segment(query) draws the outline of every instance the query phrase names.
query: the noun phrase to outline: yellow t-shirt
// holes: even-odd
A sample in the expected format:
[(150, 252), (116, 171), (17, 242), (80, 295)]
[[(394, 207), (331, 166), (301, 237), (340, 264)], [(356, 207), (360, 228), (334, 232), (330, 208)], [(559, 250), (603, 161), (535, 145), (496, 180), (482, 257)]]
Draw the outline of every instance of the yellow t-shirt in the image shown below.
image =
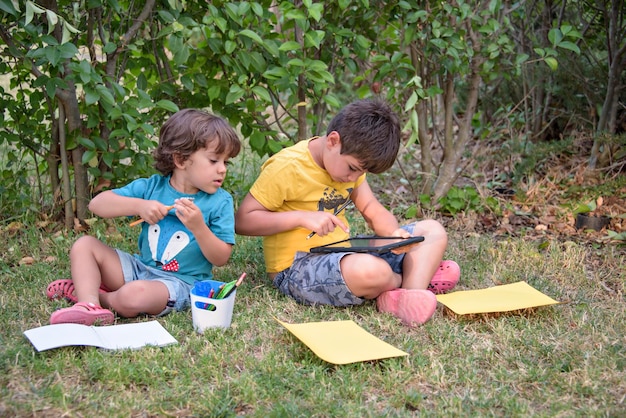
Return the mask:
[[(365, 179), (365, 173), (354, 182), (344, 183), (333, 181), (328, 172), (316, 164), (308, 148), (309, 139), (282, 150), (267, 160), (262, 166), (260, 175), (250, 190), (255, 199), (268, 210), (277, 212), (296, 211), (312, 211), (321, 210), (333, 213)], [(333, 232), (323, 237), (315, 235), (310, 239), (305, 239), (310, 232), (302, 227), (277, 234), (264, 237), (264, 254), (267, 272), (276, 273), (290, 267), (297, 251), (308, 251), (313, 247), (348, 238), (348, 234), (340, 228), (336, 228)], [(348, 224), (343, 211), (338, 216), (344, 223)]]

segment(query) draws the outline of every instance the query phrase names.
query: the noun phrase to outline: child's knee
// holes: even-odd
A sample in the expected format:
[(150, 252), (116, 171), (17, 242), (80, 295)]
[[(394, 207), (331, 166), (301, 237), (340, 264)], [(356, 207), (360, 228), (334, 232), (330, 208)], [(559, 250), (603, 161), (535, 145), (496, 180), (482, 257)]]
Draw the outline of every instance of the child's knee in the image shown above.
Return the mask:
[(70, 250), (70, 255), (75, 254), (81, 254), (90, 251), (94, 248), (95, 244), (98, 240), (92, 236), (84, 235), (76, 240), (73, 244)]
[(427, 219), (415, 223), (413, 230), (412, 235), (416, 236), (420, 236), (429, 237), (431, 241), (435, 239), (444, 241), (446, 244), (448, 238), (447, 233), (444, 227), (441, 223), (436, 220), (432, 219)]
[(384, 260), (378, 257), (370, 255), (356, 255), (344, 257), (341, 263), (341, 268), (344, 278), (348, 278), (357, 279), (363, 286), (372, 288), (383, 287), (387, 287), (392, 284), (396, 276), (388, 263)]

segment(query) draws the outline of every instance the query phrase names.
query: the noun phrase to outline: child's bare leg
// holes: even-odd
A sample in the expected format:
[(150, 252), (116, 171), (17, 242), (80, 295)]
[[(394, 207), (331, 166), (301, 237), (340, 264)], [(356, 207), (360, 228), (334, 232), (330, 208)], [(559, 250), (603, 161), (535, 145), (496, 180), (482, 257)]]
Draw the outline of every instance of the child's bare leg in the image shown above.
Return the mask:
[(421, 235), (425, 237), (424, 241), (417, 245), (409, 252), (406, 255), (403, 262), (402, 288), (411, 289), (426, 289), (438, 268), (441, 262), (448, 243), (447, 233), (442, 225), (438, 222), (434, 220), (424, 220), (416, 223), (414, 227), (412, 235), (417, 236)]
[(85, 302), (100, 305), (99, 289), (102, 284), (108, 289), (113, 290), (118, 288), (124, 284), (124, 280), (120, 261), (117, 252), (112, 248), (93, 237), (89, 236), (83, 236), (76, 241), (72, 247), (70, 252), (71, 268), (71, 273), (74, 284), (76, 295), (79, 302)]
[(169, 297), (169, 291), (167, 287), (164, 283), (158, 281), (138, 280), (127, 283), (116, 291), (101, 294), (100, 299), (102, 302), (102, 306), (113, 310), (123, 317), (134, 317), (143, 313), (152, 315), (156, 315), (162, 312), (166, 307)]
[(374, 299), (382, 292), (396, 288), (401, 285), (401, 276), (393, 272), (387, 262), (380, 258), (367, 254), (351, 254), (343, 257), (340, 262), (341, 271), (347, 286), (354, 295), (368, 299)]

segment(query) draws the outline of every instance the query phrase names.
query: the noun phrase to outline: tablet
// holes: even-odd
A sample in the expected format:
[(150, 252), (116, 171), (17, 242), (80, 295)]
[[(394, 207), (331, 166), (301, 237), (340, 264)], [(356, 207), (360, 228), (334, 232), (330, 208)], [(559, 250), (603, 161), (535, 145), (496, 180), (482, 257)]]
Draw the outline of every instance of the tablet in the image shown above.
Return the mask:
[(398, 249), (400, 250), (394, 252), (400, 253), (408, 251), (409, 247), (425, 240), (423, 236), (417, 236), (406, 238), (374, 236), (359, 236), (321, 246), (311, 248), (309, 252), (314, 253), (350, 252), (371, 253), (383, 253)]

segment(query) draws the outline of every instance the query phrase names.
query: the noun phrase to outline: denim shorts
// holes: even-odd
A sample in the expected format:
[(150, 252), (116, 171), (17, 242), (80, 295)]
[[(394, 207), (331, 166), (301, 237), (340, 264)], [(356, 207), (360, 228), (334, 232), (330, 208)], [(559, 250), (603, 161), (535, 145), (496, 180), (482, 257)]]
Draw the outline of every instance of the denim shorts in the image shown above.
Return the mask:
[[(344, 256), (352, 253), (336, 253), (322, 254), (303, 252), (297, 252), (291, 267), (280, 272), (275, 276), (273, 283), (282, 293), (292, 298), (299, 303), (307, 305), (331, 305), (340, 307), (363, 304), (366, 299), (354, 295), (347, 286), (341, 272), (340, 261)], [(375, 253), (370, 254), (386, 261), (397, 275), (402, 273), (404, 254), (396, 254), (388, 252), (380, 254)], [(402, 228), (410, 232), (414, 229), (412, 223)]]
[(116, 249), (122, 268), (124, 279), (126, 283), (138, 280), (153, 280), (161, 282), (167, 287), (169, 294), (167, 305), (163, 311), (156, 316), (165, 316), (173, 310), (182, 311), (190, 308), (190, 293), (193, 286), (179, 279), (170, 273), (148, 266), (144, 264), (132, 255), (123, 251)]

